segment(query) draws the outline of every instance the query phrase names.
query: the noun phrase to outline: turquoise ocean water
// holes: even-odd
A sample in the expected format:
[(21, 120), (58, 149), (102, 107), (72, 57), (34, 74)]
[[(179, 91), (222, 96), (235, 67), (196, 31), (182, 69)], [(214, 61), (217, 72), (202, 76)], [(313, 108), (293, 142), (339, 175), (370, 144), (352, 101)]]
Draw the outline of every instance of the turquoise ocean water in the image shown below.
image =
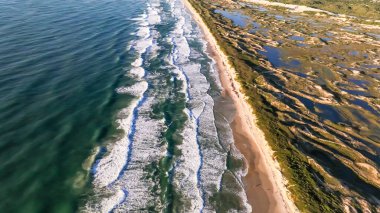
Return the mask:
[(245, 194), (242, 189), (241, 176), (245, 171), (242, 165), (242, 157), (234, 147), (230, 126), (233, 116), (233, 110), (222, 110), (231, 106), (231, 101), (221, 95), (221, 87), (212, 61), (206, 52), (206, 44), (201, 38), (201, 34), (180, 0), (70, 0), (64, 1), (52, 0), (0, 1), (0, 195), (0, 212), (127, 212), (131, 211), (154, 212), (192, 212), (233, 210), (249, 211)]

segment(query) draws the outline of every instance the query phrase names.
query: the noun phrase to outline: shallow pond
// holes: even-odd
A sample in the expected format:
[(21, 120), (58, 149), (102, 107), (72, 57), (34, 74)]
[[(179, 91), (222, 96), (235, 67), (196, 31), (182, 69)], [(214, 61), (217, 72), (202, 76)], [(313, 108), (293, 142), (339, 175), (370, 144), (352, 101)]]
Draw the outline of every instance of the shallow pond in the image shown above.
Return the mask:
[(351, 103), (360, 107), (374, 114), (375, 115), (380, 116), (380, 113), (372, 107), (365, 101), (358, 99), (354, 99), (356, 100), (352, 100)]
[(222, 15), (226, 18), (231, 20), (235, 26), (244, 27), (248, 26), (247, 25), (248, 20), (250, 20), (250, 17), (244, 15), (240, 13), (235, 11), (233, 12), (231, 12), (223, 10), (215, 10), (214, 12)]
[(265, 56), (272, 65), (277, 68), (281, 67), (286, 68), (295, 68), (301, 66), (301, 62), (299, 60), (293, 59), (287, 61), (282, 59), (282, 50), (279, 48), (274, 47), (270, 46), (264, 46), (265, 51), (258, 51), (261, 55)]
[(368, 93), (370, 92), (358, 90), (342, 89), (342, 91), (344, 91), (352, 95), (357, 96), (362, 96), (367, 97), (372, 96)]
[(297, 41), (303, 41), (306, 39), (304, 37), (300, 36), (293, 35), (293, 36), (288, 37), (292, 40)]

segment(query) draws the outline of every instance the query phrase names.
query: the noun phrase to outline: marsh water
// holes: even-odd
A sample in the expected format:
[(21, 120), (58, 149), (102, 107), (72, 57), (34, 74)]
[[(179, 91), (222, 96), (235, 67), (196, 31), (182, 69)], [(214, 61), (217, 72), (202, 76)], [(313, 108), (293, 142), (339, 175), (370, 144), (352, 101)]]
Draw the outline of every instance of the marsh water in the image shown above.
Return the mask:
[[(231, 102), (220, 96), (221, 89), (214, 63), (206, 53), (206, 44), (201, 38), (200, 31), (187, 12), (180, 0), (103, 0), (99, 1), (85, 0), (74, 1), (41, 0), (21, 1), (0, 1), (0, 122), (0, 212), (100, 212), (157, 211), (161, 212), (233, 209), (245, 211), (249, 208), (240, 178), (244, 171), (242, 157), (235, 148), (229, 124), (233, 117)], [(230, 203), (222, 203), (224, 199), (234, 200)]]
[[(230, 39), (235, 46), (240, 47), (242, 53), (248, 53), (259, 61), (256, 68), (261, 75), (257, 86), (276, 110), (280, 122), (289, 127), (290, 131), (297, 136), (298, 141), (295, 145), (299, 151), (308, 157), (309, 161), (324, 178), (319, 184), (332, 186), (332, 191), (339, 191), (347, 197), (341, 199), (357, 199), (365, 204), (368, 200), (377, 209), (380, 192), (379, 171), (380, 160), (378, 147), (380, 142), (380, 83), (379, 79), (380, 67), (380, 27), (362, 24), (354, 21), (319, 13), (299, 13), (285, 9), (247, 3), (237, 3), (224, 6), (221, 0), (214, 4), (214, 12), (226, 23)], [(244, 25), (238, 24), (244, 19)]]

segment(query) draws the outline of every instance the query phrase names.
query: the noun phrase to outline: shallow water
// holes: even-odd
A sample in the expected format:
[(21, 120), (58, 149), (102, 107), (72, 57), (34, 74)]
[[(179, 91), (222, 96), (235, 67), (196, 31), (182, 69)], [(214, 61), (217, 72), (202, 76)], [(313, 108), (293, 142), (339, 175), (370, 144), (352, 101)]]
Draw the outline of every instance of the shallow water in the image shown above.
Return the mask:
[(215, 10), (215, 14), (216, 13), (222, 14), (225, 18), (232, 20), (234, 25), (236, 26), (245, 27), (247, 26), (247, 22), (249, 19), (250, 18), (240, 13), (235, 11), (231, 12), (223, 10)]
[(298, 41), (304, 41), (305, 40), (304, 37), (300, 36), (296, 36), (294, 35), (290, 37), (291, 40)]
[(376, 110), (372, 107), (366, 102), (362, 100), (358, 99), (354, 99), (356, 100), (352, 100), (351, 103), (352, 103), (359, 106), (364, 109), (376, 115), (376, 116), (380, 116), (380, 112)]
[(264, 46), (264, 51), (258, 51), (259, 53), (260, 54), (266, 57), (267, 59), (274, 67), (279, 68), (281, 68), (279, 67), (291, 69), (294, 68), (300, 68), (301, 64), (301, 63), (299, 60), (295, 59), (288, 60), (284, 60), (283, 55), (283, 53), (280, 48), (278, 48), (270, 46)]

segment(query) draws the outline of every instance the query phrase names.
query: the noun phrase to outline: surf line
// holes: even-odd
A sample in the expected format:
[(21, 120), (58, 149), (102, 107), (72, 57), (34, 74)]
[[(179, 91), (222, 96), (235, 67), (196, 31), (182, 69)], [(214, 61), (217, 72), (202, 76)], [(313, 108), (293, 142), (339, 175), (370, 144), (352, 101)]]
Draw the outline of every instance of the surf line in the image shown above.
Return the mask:
[[(189, 77), (183, 69), (183, 65), (190, 63), (188, 56), (184, 56), (186, 57), (184, 63), (178, 60), (179, 56), (178, 55), (180, 47), (174, 38), (177, 37), (182, 37), (185, 41), (186, 47), (190, 49), (186, 36), (183, 32), (184, 23), (180, 23), (180, 19), (184, 22), (187, 21), (185, 17), (181, 15), (180, 17), (177, 17), (177, 29), (179, 28), (182, 32), (179, 33), (174, 30), (171, 40), (173, 45), (172, 56), (172, 62), (173, 64), (184, 78), (186, 85), (185, 94), (186, 92), (186, 103), (191, 102), (192, 98), (190, 90), (190, 82)], [(191, 122), (195, 124), (195, 129), (197, 149), (200, 160), (200, 163), (197, 169), (196, 175), (197, 177), (197, 187), (201, 197), (201, 203), (200, 212), (203, 212), (205, 200), (205, 193), (202, 184), (201, 172), (203, 165), (203, 155), (199, 139), (199, 120), (200, 114), (197, 118), (194, 114), (191, 108), (187, 107), (186, 109), (187, 113), (186, 113), (191, 120)], [(178, 15), (174, 10), (172, 15), (176, 16)], [(203, 113), (203, 109), (201, 114)]]
[[(126, 161), (124, 165), (120, 171), (116, 179), (110, 183), (107, 187), (116, 189), (119, 187), (114, 187), (117, 182), (123, 177), (128, 170), (129, 165), (132, 160), (133, 153), (134, 149), (134, 139), (136, 132), (136, 124), (139, 117), (139, 113), (140, 109), (146, 101), (148, 97), (147, 92), (151, 86), (147, 80), (147, 73), (143, 66), (144, 63), (153, 44), (153, 36), (151, 32), (151, 28), (153, 24), (149, 23), (148, 21), (140, 22), (140, 27), (141, 27), (140, 31), (146, 29), (146, 36), (139, 34), (142, 32), (136, 33), (140, 36), (140, 40), (135, 41), (135, 49), (138, 53), (138, 58), (132, 64), (131, 74), (137, 75), (139, 80), (146, 83), (147, 85), (146, 89), (142, 93), (136, 105), (133, 109), (132, 116), (127, 138), (128, 142), (128, 148), (127, 152)], [(124, 194), (123, 198), (118, 201), (112, 208), (109, 212), (113, 212), (118, 206), (126, 201), (128, 197), (129, 193), (128, 188), (124, 187), (119, 188)], [(148, 13), (149, 14), (153, 11), (146, 11), (141, 17), (149, 19), (149, 15), (145, 15)], [(143, 70), (143, 73), (134, 73), (133, 69), (137, 69), (140, 68), (139, 71)], [(157, 8), (151, 8), (149, 4), (147, 4), (149, 9), (153, 10)], [(144, 46), (147, 42), (149, 46)], [(143, 43), (142, 48), (140, 47), (141, 43)]]
[[(197, 169), (197, 186), (202, 198), (202, 205), (200, 211), (201, 212), (203, 212), (205, 197), (204, 188), (203, 190), (202, 183), (201, 172), (203, 165), (203, 155), (199, 139), (199, 117), (197, 118), (194, 114), (192, 110), (192, 109), (187, 107), (186, 109), (187, 113), (186, 113), (193, 123), (195, 124), (196, 128), (195, 127), (196, 135), (196, 141), (198, 150), (198, 154), (200, 158), (200, 164)], [(174, 63), (173, 65), (177, 67), (181, 72), (181, 74), (185, 77), (186, 85), (186, 92), (187, 102), (191, 101), (192, 99), (189, 86), (189, 79), (185, 72), (184, 72), (182, 67), (175, 62)], [(202, 111), (201, 115), (203, 113), (203, 109)]]

